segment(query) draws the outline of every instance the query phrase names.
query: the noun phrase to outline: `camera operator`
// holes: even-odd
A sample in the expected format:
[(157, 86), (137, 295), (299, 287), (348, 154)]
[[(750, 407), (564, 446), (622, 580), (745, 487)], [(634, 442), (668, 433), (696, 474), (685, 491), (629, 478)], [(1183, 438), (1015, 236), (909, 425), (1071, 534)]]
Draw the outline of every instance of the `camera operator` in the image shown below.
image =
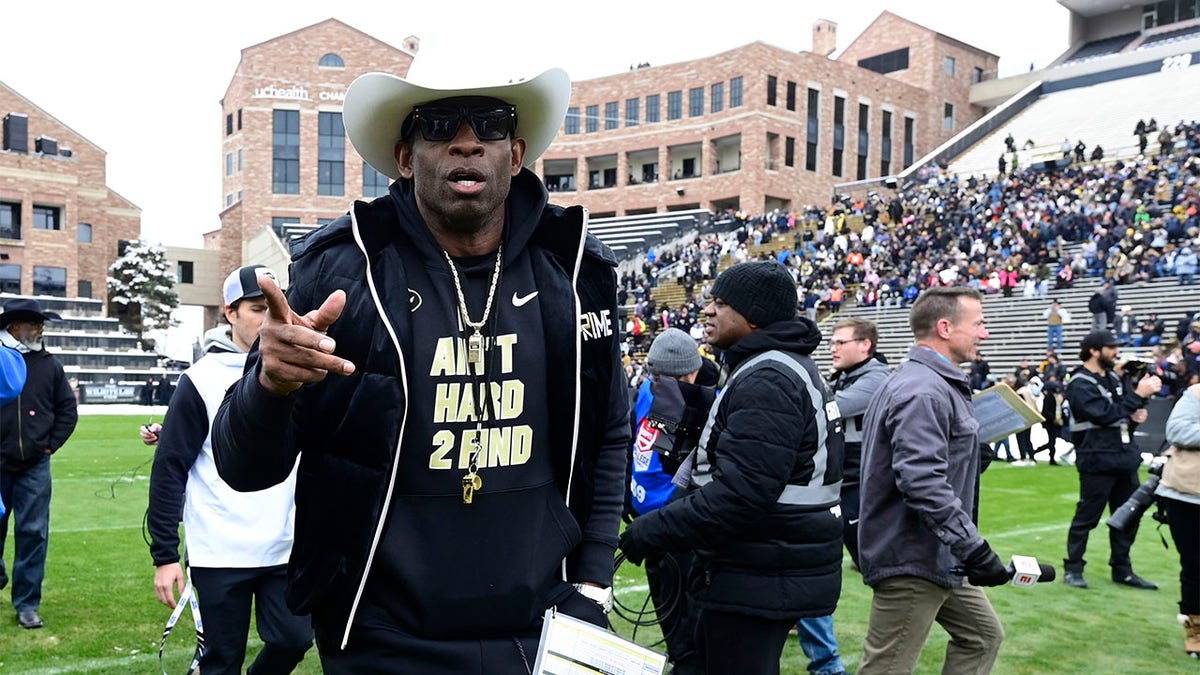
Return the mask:
[[(1083, 573), (1085, 563), (1084, 556), (1090, 531), (1099, 523), (1106, 501), (1111, 513), (1115, 513), (1139, 486), (1140, 451), (1132, 441), (1132, 428), (1146, 420), (1145, 400), (1161, 389), (1161, 380), (1155, 375), (1144, 376), (1134, 386), (1122, 382), (1113, 371), (1119, 352), (1119, 343), (1109, 330), (1100, 329), (1088, 333), (1081, 343), (1080, 358), (1084, 363), (1071, 374), (1065, 393), (1071, 412), (1071, 439), (1077, 450), (1076, 464), (1080, 477), (1080, 498), (1068, 534), (1064, 581), (1069, 587), (1088, 588)], [(1141, 589), (1156, 590), (1158, 586), (1133, 573), (1129, 554), (1137, 529), (1136, 523), (1125, 531), (1109, 527), (1111, 551), (1110, 564), (1114, 583)]]
[(1181, 597), (1179, 604), (1180, 619), (1185, 628), (1185, 653), (1194, 658), (1200, 658), (1200, 383), (1188, 388), (1175, 404), (1166, 424), (1166, 437), (1172, 447), (1167, 451), (1168, 459), (1156, 492), (1166, 509), (1167, 519), (1175, 546), (1180, 558), (1181, 570), (1180, 575)]

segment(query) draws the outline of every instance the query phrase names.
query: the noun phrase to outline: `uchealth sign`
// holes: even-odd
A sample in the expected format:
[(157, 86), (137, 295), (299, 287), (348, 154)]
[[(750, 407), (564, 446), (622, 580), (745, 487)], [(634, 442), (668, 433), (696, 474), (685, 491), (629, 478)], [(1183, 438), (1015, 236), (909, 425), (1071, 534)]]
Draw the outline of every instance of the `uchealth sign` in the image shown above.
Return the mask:
[[(263, 87), (256, 87), (253, 94), (253, 98), (263, 98), (287, 100), (310, 101), (315, 99), (308, 89), (299, 85), (284, 86), (268, 85)], [(323, 90), (316, 92), (315, 100), (324, 102), (329, 101), (340, 102), (344, 100), (345, 91), (333, 91)]]

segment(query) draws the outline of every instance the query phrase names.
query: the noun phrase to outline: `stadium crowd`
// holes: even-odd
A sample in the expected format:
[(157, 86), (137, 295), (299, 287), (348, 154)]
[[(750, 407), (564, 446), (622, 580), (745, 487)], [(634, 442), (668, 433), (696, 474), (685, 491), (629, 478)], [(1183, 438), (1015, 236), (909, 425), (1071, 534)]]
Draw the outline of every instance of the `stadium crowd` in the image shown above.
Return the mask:
[[(1193, 283), (1200, 246), (1200, 123), (1180, 121), (1172, 132), (1178, 142), (1164, 146), (1165, 153), (1106, 163), (1079, 162), (1053, 173), (1027, 167), (991, 177), (959, 177), (936, 165), (918, 173), (922, 180), (888, 195), (873, 191), (857, 199), (839, 194), (828, 209), (810, 205), (794, 213), (779, 210), (755, 216), (739, 210), (725, 214), (741, 224), (730, 232), (701, 235), (689, 242), (647, 251), (640, 273), (627, 272), (621, 280), (618, 303), (632, 306), (628, 335), (642, 352), (658, 329), (674, 326), (687, 331), (696, 323), (705, 290), (723, 263), (772, 258), (787, 266), (798, 284), (798, 304), (813, 319), (819, 311), (836, 311), (852, 297), (858, 305), (910, 305), (925, 288), (964, 285), (990, 294), (1044, 296), (1053, 288), (1071, 288), (1079, 279), (1104, 278), (1120, 285), (1178, 274), (1180, 284)], [(670, 275), (685, 289), (685, 301), (673, 307), (662, 306), (654, 296), (655, 287)]]

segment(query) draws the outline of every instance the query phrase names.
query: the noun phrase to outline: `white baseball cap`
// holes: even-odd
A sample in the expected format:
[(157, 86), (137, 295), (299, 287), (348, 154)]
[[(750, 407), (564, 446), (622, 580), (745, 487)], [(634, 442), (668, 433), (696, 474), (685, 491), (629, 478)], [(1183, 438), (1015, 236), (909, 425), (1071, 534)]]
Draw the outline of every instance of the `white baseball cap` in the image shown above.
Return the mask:
[(250, 298), (262, 296), (263, 292), (259, 285), (258, 278), (263, 275), (269, 276), (278, 283), (278, 278), (272, 270), (264, 265), (256, 264), (239, 268), (230, 273), (226, 278), (223, 285), (223, 297), (225, 306), (229, 306), (240, 300)]

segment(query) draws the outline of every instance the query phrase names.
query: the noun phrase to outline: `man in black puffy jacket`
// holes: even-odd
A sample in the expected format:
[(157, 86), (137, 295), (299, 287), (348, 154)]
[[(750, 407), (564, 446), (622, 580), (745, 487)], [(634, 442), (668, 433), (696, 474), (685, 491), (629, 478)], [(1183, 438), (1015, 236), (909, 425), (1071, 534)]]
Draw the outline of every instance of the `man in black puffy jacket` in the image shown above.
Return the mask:
[(710, 412), (698, 448), (675, 477), (681, 483), (687, 476), (694, 488), (684, 497), (634, 520), (623, 533), (621, 547), (631, 561), (638, 564), (653, 550), (695, 550), (698, 561), (690, 593), (700, 609), (696, 645), (707, 674), (779, 673), (779, 659), (789, 631), (798, 618), (831, 615), (840, 597), (842, 522), (839, 500), (843, 455), (843, 436), (838, 408), (810, 356), (822, 339), (817, 326), (807, 318), (796, 317), (796, 286), (787, 270), (771, 261), (740, 263), (723, 272), (714, 283), (711, 303), (705, 308), (707, 344), (724, 350), (730, 374)]

